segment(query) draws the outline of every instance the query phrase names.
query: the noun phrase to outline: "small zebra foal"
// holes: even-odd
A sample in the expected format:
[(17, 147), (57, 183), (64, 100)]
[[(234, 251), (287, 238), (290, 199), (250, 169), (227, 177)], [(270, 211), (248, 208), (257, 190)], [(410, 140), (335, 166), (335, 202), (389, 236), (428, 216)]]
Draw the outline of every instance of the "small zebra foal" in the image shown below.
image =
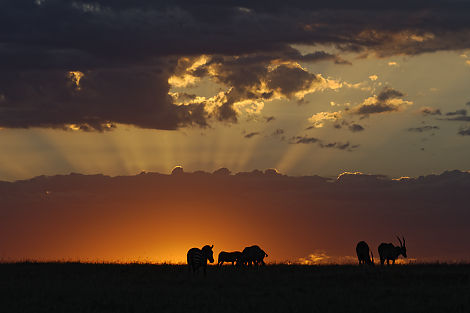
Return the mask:
[(203, 267), (204, 276), (206, 275), (207, 259), (211, 263), (215, 262), (214, 261), (212, 247), (213, 249), (214, 245), (210, 246), (209, 245), (205, 245), (202, 249), (196, 248), (192, 248), (188, 251), (187, 256), (188, 269), (189, 271), (193, 270), (193, 274), (194, 273), (201, 267)]

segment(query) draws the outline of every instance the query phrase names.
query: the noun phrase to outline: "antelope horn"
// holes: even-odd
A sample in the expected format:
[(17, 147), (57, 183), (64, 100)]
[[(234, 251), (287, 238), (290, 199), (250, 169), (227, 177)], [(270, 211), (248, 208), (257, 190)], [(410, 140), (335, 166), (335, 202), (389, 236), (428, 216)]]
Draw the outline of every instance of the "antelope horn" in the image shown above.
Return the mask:
[(404, 236), (402, 236), (403, 238), (403, 246), (405, 246), (405, 240)]
[(213, 248), (215, 246), (213, 245), (210, 247)]
[(397, 236), (396, 237), (398, 240), (400, 244), (400, 246), (403, 246), (401, 239)]

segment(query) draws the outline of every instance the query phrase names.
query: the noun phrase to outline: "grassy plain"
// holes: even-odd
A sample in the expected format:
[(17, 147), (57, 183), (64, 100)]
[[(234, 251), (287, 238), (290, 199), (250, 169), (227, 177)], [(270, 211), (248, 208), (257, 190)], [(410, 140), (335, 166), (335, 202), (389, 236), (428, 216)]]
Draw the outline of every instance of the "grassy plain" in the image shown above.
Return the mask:
[(240, 270), (227, 265), (220, 269), (210, 266), (206, 277), (189, 275), (186, 266), (176, 265), (128, 264), (60, 263), (44, 263), (24, 262), (0, 264), (0, 307), (2, 312), (114, 312), (327, 312), (470, 312), (470, 265), (421, 264), (371, 268), (348, 265), (314, 266), (271, 265), (258, 269)]

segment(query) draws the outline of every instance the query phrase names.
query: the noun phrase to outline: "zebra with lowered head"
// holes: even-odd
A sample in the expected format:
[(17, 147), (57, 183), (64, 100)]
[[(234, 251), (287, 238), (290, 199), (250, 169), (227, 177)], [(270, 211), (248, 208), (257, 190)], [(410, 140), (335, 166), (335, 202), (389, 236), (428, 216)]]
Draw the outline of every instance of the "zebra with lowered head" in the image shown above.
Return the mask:
[(207, 260), (209, 260), (210, 264), (214, 262), (213, 253), (212, 249), (214, 246), (205, 245), (202, 249), (196, 248), (192, 248), (188, 251), (187, 256), (188, 270), (194, 273), (201, 267), (203, 268), (204, 275), (206, 275)]
[(251, 265), (255, 266), (266, 265), (264, 261), (264, 258), (268, 256), (268, 254), (258, 246), (254, 244), (254, 246), (247, 247), (243, 250), (242, 255), (242, 264), (247, 266), (251, 266)]

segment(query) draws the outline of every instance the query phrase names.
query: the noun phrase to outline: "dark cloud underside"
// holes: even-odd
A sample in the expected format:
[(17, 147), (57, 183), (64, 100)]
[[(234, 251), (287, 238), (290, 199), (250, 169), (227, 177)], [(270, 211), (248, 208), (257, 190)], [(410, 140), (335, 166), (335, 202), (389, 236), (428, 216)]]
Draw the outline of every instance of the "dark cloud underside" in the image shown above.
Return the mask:
[(419, 133), (427, 131), (436, 130), (437, 130), (441, 129), (437, 126), (421, 126), (423, 127), (409, 128), (408, 127), (408, 131), (411, 132), (419, 132)]
[(295, 136), (290, 139), (290, 143), (293, 144), (316, 144), (321, 148), (332, 148), (340, 150), (352, 151), (357, 148), (360, 146), (358, 145), (353, 145), (348, 142), (344, 143), (338, 142), (326, 142), (323, 140), (314, 137), (302, 136)]
[[(339, 56), (321, 51), (303, 55), (291, 47), (292, 44), (321, 44), (332, 45), (340, 51), (350, 51), (381, 56), (419, 53), (470, 48), (470, 6), (468, 2), (421, 1), (382, 3), (367, 1), (330, 1), (323, 3), (308, 1), (262, 1), (254, 3), (246, 1), (208, 1), (201, 3), (186, 1), (112, 1), (44, 0), (29, 1), (3, 0), (0, 5), (0, 127), (43, 127), (66, 128), (68, 124), (74, 124), (82, 130), (111, 130), (116, 122), (145, 128), (170, 129), (191, 125), (207, 126), (209, 118), (233, 122), (237, 121), (237, 113), (233, 107), (233, 102), (249, 99), (272, 99), (274, 91), (289, 99), (318, 80), (318, 76), (295, 67), (282, 65), (269, 72), (265, 68), (273, 60), (287, 60), (291, 62), (307, 62), (330, 61), (340, 64), (350, 64)], [(184, 106), (176, 105), (168, 95), (168, 79), (177, 69), (177, 58), (201, 54), (221, 56), (211, 61), (221, 69), (213, 79), (234, 89), (226, 93), (226, 102), (209, 114), (203, 102)], [(396, 110), (387, 104), (387, 99), (400, 97), (400, 92), (389, 90), (379, 96), (375, 106), (360, 108), (358, 114), (369, 114)], [(80, 93), (67, 77), (68, 71), (79, 71), (83, 73)], [(260, 94), (253, 93), (253, 87), (259, 85), (262, 80), (271, 91)], [(206, 76), (206, 72), (202, 69), (193, 75)], [(243, 54), (247, 57), (232, 59)]]

